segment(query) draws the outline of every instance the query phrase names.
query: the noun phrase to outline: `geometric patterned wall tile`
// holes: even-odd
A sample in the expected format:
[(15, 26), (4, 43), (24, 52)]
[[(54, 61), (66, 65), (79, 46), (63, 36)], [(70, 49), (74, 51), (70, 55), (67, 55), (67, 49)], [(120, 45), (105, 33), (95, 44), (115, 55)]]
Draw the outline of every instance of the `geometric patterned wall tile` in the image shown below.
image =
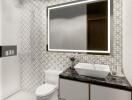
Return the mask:
[(38, 86), (43, 83), (44, 79), (44, 73), (43, 69), (47, 69), (51, 68), (52, 69), (63, 70), (70, 66), (70, 64), (69, 57), (74, 56), (78, 59), (79, 62), (96, 63), (103, 64), (107, 64), (109, 65), (111, 69), (117, 70), (119, 74), (123, 73), (122, 66), (122, 1), (120, 0), (113, 0), (113, 32), (111, 33), (112, 37), (112, 51), (110, 55), (96, 55), (88, 54), (68, 53), (64, 53), (48, 52), (46, 51), (47, 39), (47, 31), (46, 27), (47, 23), (46, 16), (46, 7), (50, 5), (60, 4), (63, 3), (72, 1), (74, 0), (27, 0), (31, 2), (25, 2), (22, 7), (22, 16), (21, 21), (22, 19), (21, 26), (22, 26), (20, 32), (21, 30), (21, 53), (20, 57), (22, 65), (21, 68), (21, 85), (23, 90), (33, 92), (36, 88)]

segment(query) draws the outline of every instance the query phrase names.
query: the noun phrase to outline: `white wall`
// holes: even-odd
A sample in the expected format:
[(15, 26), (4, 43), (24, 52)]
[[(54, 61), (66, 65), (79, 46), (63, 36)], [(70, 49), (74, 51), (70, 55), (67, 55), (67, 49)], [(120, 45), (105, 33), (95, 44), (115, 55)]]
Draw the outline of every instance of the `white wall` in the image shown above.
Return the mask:
[(19, 33), (18, 35), (19, 29), (19, 23), (20, 25), (19, 21), (20, 11), (19, 13), (19, 8), (16, 7), (16, 1), (18, 0), (2, 0), (2, 44), (5, 45), (9, 45), (18, 44), (19, 40), (18, 37)]
[(123, 66), (125, 74), (130, 83), (132, 84), (132, 0), (122, 0), (123, 4)]
[[(87, 16), (85, 15), (83, 15), (81, 16), (69, 19), (63, 18), (55, 19), (51, 20), (50, 25), (51, 25), (50, 36), (50, 48), (53, 49), (66, 49), (75, 50), (73, 49), (78, 50), (86, 50), (87, 48), (87, 22), (86, 24)], [(67, 29), (67, 25), (68, 27), (70, 29)]]
[[(0, 100), (3, 98), (1, 98), (2, 96), (2, 84), (1, 80), (2, 76), (1, 78), (2, 74), (1, 76), (2, 72), (1, 59), (0, 57)], [(0, 45), (1, 43), (1, 16), (2, 18), (1, 9), (2, 11), (1, 7), (2, 5), (1, 4), (1, 0), (0, 1)]]
[[(50, 41), (49, 39), (50, 44), (50, 48), (53, 49), (62, 49), (69, 50), (67, 49), (74, 50), (86, 50), (87, 48), (87, 17), (86, 13), (87, 13), (86, 5), (81, 6), (83, 5), (77, 7), (75, 6), (63, 7), (58, 10), (54, 9), (56, 11), (54, 12), (52, 11), (53, 9), (49, 10), (50, 16), (52, 16), (53, 17), (49, 17), (49, 27), (50, 25), (49, 32), (50, 33), (49, 35)], [(61, 14), (59, 15), (55, 15), (59, 13)], [(79, 12), (76, 12), (77, 11)], [(61, 16), (62, 15), (64, 16)]]
[(2, 9), (2, 4), (1, 0), (0, 1), (0, 45), (2, 40), (1, 39), (1, 34), (2, 36), (1, 31), (2, 33), (1, 27), (1, 23), (2, 19), (1, 21), (2, 17), (2, 11), (1, 13)]
[[(1, 41), (0, 45), (17, 45), (18, 48), (19, 40), (19, 22), (20, 24), (19, 19), (20, 13), (19, 8), (15, 7), (16, 3), (17, 0), (2, 0), (2, 8), (0, 12), (2, 13), (1, 32)], [(0, 58), (1, 60), (1, 65), (2, 71), (1, 75), (2, 77), (1, 81), (2, 85), (2, 99), (11, 95), (19, 90), (20, 90), (20, 65), (18, 56), (10, 56), (12, 57), (8, 57)], [(18, 52), (19, 54), (19, 51)]]

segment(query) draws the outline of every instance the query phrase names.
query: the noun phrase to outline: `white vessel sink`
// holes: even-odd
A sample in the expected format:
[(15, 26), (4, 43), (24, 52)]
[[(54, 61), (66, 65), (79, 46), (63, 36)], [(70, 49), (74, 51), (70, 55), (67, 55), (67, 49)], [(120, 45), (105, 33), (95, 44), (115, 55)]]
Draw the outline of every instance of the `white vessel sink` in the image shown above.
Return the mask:
[(109, 74), (110, 70), (108, 65), (94, 64), (83, 63), (79, 63), (74, 67), (78, 74), (81, 75), (89, 76), (101, 78), (104, 78)]

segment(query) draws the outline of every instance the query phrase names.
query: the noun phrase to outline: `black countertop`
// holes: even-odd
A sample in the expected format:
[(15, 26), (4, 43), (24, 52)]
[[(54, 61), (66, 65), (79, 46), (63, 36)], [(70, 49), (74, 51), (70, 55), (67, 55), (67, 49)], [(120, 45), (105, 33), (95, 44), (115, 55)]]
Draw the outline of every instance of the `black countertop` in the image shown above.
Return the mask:
[(59, 75), (60, 78), (72, 80), (82, 82), (94, 84), (99, 85), (105, 86), (113, 88), (121, 89), (129, 91), (132, 91), (132, 87), (128, 81), (125, 77), (114, 77), (109, 74), (105, 79), (95, 77), (85, 76), (79, 75), (76, 71), (69, 68), (67, 69)]

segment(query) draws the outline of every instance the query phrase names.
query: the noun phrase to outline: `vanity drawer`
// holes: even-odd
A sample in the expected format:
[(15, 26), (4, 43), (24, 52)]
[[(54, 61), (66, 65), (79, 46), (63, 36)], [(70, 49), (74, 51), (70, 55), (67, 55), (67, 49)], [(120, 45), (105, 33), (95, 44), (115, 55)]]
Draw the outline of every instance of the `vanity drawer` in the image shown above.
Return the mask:
[(59, 97), (65, 100), (89, 100), (89, 84), (75, 81), (63, 79), (60, 78), (60, 84), (59, 93)]
[(91, 91), (90, 90), (91, 98), (90, 96), (91, 100), (131, 100), (131, 92), (129, 91), (122, 90), (118, 89), (110, 88), (102, 86), (96, 85), (90, 85), (90, 89)]

